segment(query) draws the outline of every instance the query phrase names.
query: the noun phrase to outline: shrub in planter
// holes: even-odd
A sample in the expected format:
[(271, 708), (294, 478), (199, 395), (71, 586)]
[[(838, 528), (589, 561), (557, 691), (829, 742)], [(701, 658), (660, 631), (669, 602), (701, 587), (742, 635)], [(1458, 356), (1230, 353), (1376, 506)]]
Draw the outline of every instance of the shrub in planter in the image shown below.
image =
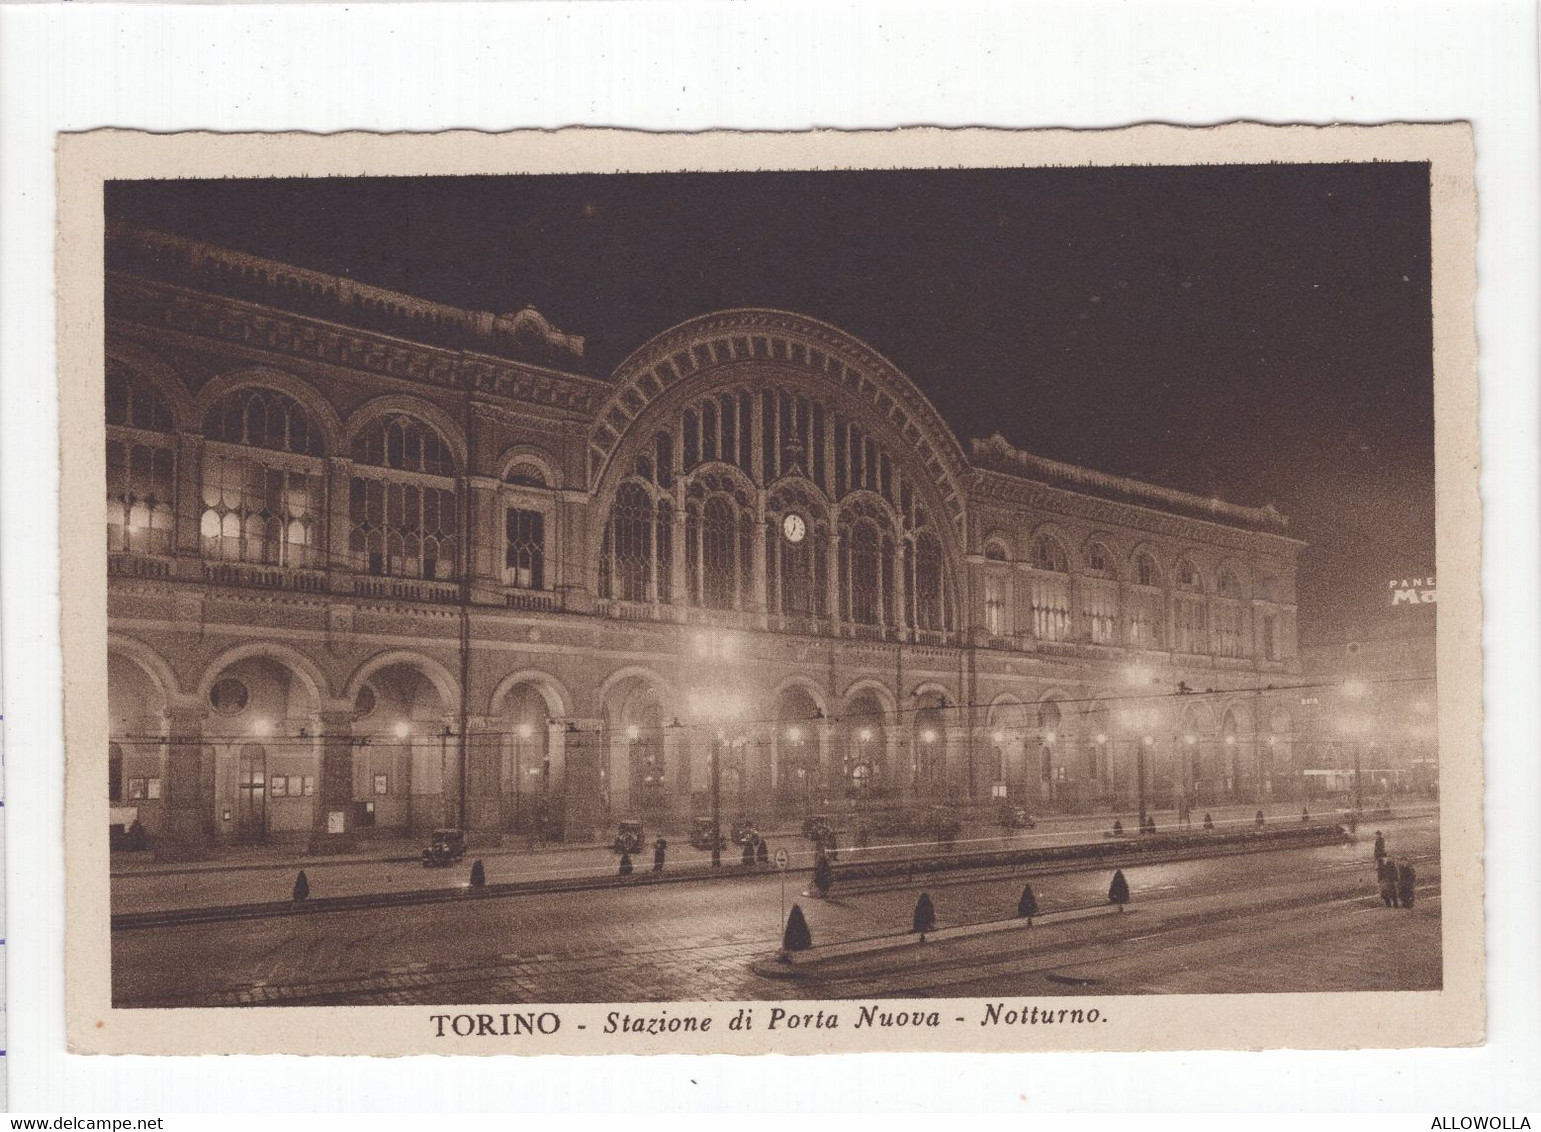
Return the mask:
[(788, 917), (781, 948), (786, 952), (803, 951), (812, 947), (811, 933), (800, 905), (794, 904)]
[(1017, 918), (1030, 918), (1038, 913), (1038, 903), (1030, 884), (1025, 884), (1017, 906)]
[(821, 851), (816, 858), (813, 874), (813, 884), (821, 896), (826, 895), (833, 882), (834, 876), (828, 857)]
[(927, 893), (922, 893), (918, 899), (913, 913), (912, 926), (912, 931), (922, 933), (933, 930), (936, 925), (934, 905), (931, 899)]
[(474, 888), (479, 888), (484, 887), (486, 882), (484, 866), (482, 859), (477, 859), (473, 864), (470, 874), (470, 886)]
[(297, 901), (304, 901), (308, 898), (310, 890), (309, 883), (305, 871), (301, 870), (297, 877), (292, 890), (292, 900)]
[(1130, 893), (1127, 881), (1121, 870), (1116, 870), (1113, 876), (1108, 893), (1108, 902), (1121, 906), (1129, 903)]

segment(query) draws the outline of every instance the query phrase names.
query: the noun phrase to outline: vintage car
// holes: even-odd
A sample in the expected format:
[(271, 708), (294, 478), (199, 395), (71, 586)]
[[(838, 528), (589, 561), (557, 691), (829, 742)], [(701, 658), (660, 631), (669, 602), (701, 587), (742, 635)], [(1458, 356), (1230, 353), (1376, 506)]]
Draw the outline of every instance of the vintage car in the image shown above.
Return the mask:
[(757, 822), (745, 816), (739, 816), (732, 821), (730, 838), (735, 845), (741, 845), (758, 841), (760, 837)]
[[(696, 849), (705, 851), (712, 849), (713, 820), (708, 817), (698, 817), (693, 819), (689, 840), (689, 844)], [(721, 835), (719, 830), (718, 849), (726, 849), (727, 839)]]
[(465, 835), (462, 830), (445, 828), (433, 831), (428, 846), (423, 849), (421, 861), (424, 867), (445, 867), (455, 862), (462, 860), (465, 854)]
[(1031, 829), (1036, 827), (1036, 821), (1028, 809), (1024, 807), (1009, 803), (1003, 803), (999, 809), (998, 822), (1002, 827), (1013, 829)]
[(644, 834), (643, 823), (638, 820), (628, 820), (619, 822), (617, 834), (612, 844), (612, 850), (617, 853), (630, 854), (638, 853), (642, 850), (644, 842)]

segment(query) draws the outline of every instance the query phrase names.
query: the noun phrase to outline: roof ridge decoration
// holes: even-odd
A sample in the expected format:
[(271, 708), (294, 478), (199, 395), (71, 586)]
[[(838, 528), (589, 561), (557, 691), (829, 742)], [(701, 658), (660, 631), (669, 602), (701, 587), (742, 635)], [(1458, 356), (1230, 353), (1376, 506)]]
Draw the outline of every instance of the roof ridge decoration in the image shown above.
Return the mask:
[(345, 276), (303, 268), (179, 235), (110, 221), (106, 229), (106, 256), (108, 268), (346, 324), (393, 334), (427, 344), (480, 351), (496, 356), (554, 366), (578, 366), (584, 359), (585, 338), (562, 331), (531, 305), (507, 314), (465, 309), (357, 281)]
[(1288, 519), (1271, 502), (1259, 508), (1247, 507), (1039, 456), (1013, 446), (997, 431), (987, 438), (969, 438), (970, 460), (974, 466), (1048, 484), (1069, 487), (1132, 502), (1148, 502), (1223, 522), (1279, 531), (1288, 529)]
[(960, 442), (926, 396), (898, 367), (852, 334), (809, 316), (772, 308), (749, 307), (716, 311), (686, 320), (654, 336), (623, 359), (613, 374), (614, 392), (597, 415), (590, 433), (590, 479), (597, 484), (626, 433), (654, 401), (682, 380), (725, 363), (750, 361), (790, 366), (810, 374), (849, 394), (862, 398), (905, 439), (929, 473), (952, 521), (961, 522), (964, 506), (964, 477), (969, 466)]

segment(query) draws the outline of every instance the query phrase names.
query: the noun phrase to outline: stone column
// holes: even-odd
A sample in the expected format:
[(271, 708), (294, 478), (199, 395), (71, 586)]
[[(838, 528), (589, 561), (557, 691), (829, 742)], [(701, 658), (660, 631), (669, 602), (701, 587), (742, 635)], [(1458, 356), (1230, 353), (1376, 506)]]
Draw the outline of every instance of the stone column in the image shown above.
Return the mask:
[(907, 631), (911, 623), (908, 613), (907, 582), (905, 575), (905, 541), (902, 536), (896, 541), (893, 557), (892, 569), (894, 581), (893, 608), (893, 619), (899, 641), (908, 639)]
[(676, 502), (673, 510), (672, 525), (670, 574), (671, 592), (671, 604), (682, 609), (690, 603), (686, 589), (686, 575), (684, 558), (686, 539), (686, 520), (682, 487), (676, 480)]
[(832, 635), (839, 635), (841, 624), (845, 618), (840, 605), (839, 572), (839, 564), (841, 549), (841, 538), (837, 528), (831, 530), (828, 542), (826, 569), (826, 595)]
[(352, 572), (353, 567), (349, 547), (349, 539), (351, 527), (350, 500), (352, 461), (344, 458), (331, 457), (326, 460), (327, 480), (326, 484), (325, 549), (324, 563), (332, 579), (330, 588), (335, 591), (339, 589), (344, 575)]
[(764, 490), (756, 491), (754, 536), (751, 543), (752, 592), (748, 607), (754, 615), (757, 626), (762, 629), (767, 628), (767, 614), (768, 608), (766, 548), (767, 539), (766, 516), (766, 495)]
[(313, 853), (333, 853), (349, 851), (355, 846), (354, 809), (352, 707), (335, 704), (317, 715), (321, 731), (321, 761), (317, 802), (308, 850)]
[(559, 797), (560, 831), (563, 840), (571, 842), (586, 842), (604, 834), (607, 817), (604, 808), (604, 779), (601, 775), (601, 760), (608, 757), (602, 746), (601, 719), (572, 719), (572, 728), (564, 733), (564, 773)]
[(206, 855), (207, 844), (206, 825), (214, 804), (213, 794), (206, 789), (204, 772), (205, 752), (202, 730), (208, 709), (196, 700), (167, 707), (168, 728), (164, 778), (164, 816), (162, 829), (152, 842), (156, 859), (170, 861), (199, 859)]
[(177, 556), (201, 558), (202, 464), (204, 439), (195, 433), (177, 433), (175, 481), (176, 497), (173, 545)]
[[(502, 737), (492, 721), (479, 717), (468, 717), (466, 724), (466, 733), (462, 738), (466, 761), (466, 826), (468, 835), (474, 845), (498, 844), (502, 835)], [(514, 788), (524, 803), (530, 801), (525, 785), (529, 782), (528, 765), (522, 758), (517, 770), (524, 778)], [(533, 738), (524, 743), (525, 753), (533, 756), (540, 748)], [(524, 818), (530, 811), (522, 806)]]

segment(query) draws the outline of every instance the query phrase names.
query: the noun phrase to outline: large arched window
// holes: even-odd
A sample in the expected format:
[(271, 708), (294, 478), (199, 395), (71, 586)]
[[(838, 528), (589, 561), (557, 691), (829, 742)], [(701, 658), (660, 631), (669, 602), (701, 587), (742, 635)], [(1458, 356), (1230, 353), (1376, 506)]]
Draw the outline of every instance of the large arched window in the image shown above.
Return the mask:
[(1092, 643), (1110, 645), (1116, 642), (1119, 611), (1119, 590), (1115, 575), (1112, 553), (1104, 543), (1095, 540), (1086, 546), (1081, 591), (1082, 615), (1087, 635)]
[(1163, 648), (1165, 639), (1166, 601), (1161, 570), (1153, 555), (1146, 551), (1139, 551), (1135, 556), (1133, 564), (1133, 580), (1135, 584), (1127, 592), (1124, 606), (1125, 644), (1137, 648)]
[(876, 524), (863, 518), (850, 527), (848, 562), (849, 586), (849, 617), (854, 624), (875, 625), (880, 624), (881, 602), (881, 571), (880, 556), (881, 538)]
[(1032, 558), (1033, 570), (1030, 592), (1033, 633), (1039, 640), (1055, 642), (1069, 640), (1072, 633), (1069, 568), (1068, 556), (1062, 544), (1051, 536), (1043, 535), (1034, 541)]
[(755, 530), (750, 497), (740, 481), (726, 472), (698, 474), (686, 492), (686, 528), (685, 567), (690, 603), (702, 608), (729, 610), (742, 608), (752, 587), (752, 560)]
[(938, 631), (944, 628), (943, 562), (941, 546), (933, 534), (927, 532), (917, 536), (915, 547), (915, 563), (914, 572), (916, 629)]
[(393, 413), (372, 422), (355, 437), (352, 448), (354, 472), (350, 485), (350, 549), (355, 569), (370, 574), (444, 580), (457, 577), (460, 528), (454, 458), (446, 441), (426, 423), (405, 414)]
[(824, 502), (793, 481), (775, 489), (767, 500), (765, 529), (768, 609), (806, 629), (806, 619), (827, 617), (828, 524)]
[(660, 570), (659, 556), (656, 552), (655, 524), (664, 529), (651, 495), (643, 485), (628, 480), (618, 490), (603, 537), (600, 565), (600, 591), (602, 596), (622, 601), (643, 602), (652, 600), (657, 588), (658, 575), (668, 570), (666, 557)]
[(320, 431), (297, 402), (280, 392), (262, 388), (247, 388), (228, 394), (211, 409), (204, 422), (205, 446), (202, 459), (200, 538), (205, 557), (280, 566), (303, 567), (318, 564), (324, 508), (323, 447)]
[(107, 431), (106, 521), (109, 552), (169, 554), (173, 547), (175, 483), (175, 441), (172, 411), (155, 387), (147, 381), (117, 366), (107, 371), (105, 392)]

